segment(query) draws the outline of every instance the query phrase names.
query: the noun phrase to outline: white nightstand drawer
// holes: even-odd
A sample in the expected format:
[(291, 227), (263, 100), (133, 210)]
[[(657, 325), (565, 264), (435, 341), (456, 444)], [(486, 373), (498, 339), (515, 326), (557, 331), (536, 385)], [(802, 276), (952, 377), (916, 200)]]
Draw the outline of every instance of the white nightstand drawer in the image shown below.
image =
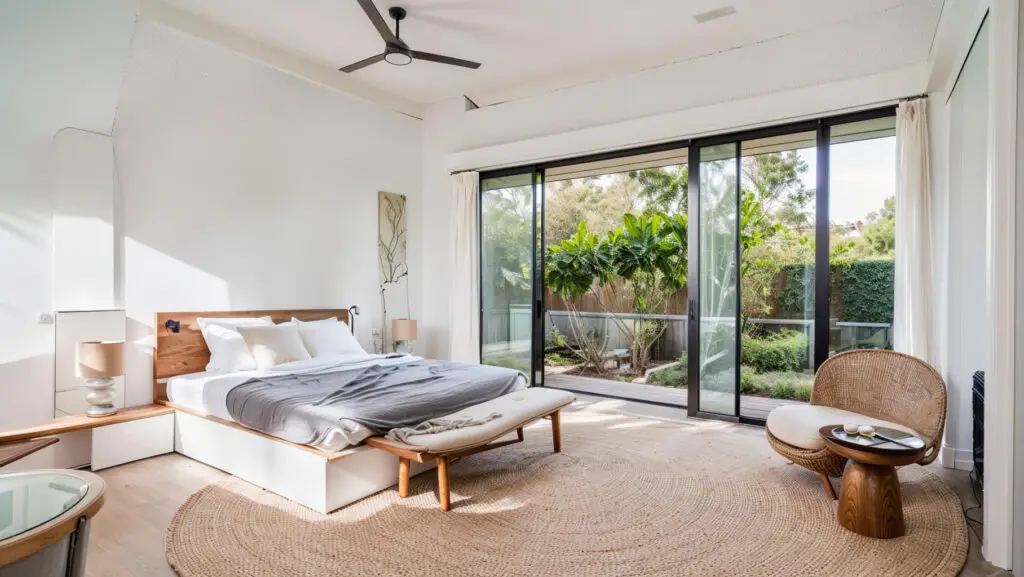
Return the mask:
[(170, 413), (162, 415), (98, 427), (92, 430), (92, 444), (91, 467), (94, 471), (133, 461), (167, 453), (174, 452), (174, 414)]

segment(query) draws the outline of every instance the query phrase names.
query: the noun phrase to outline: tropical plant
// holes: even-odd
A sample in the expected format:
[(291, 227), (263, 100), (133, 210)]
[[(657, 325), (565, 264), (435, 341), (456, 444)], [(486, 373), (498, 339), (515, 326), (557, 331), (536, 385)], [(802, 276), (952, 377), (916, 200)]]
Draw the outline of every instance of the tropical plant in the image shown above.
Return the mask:
[(575, 347), (569, 346), (570, 350), (587, 365), (602, 373), (608, 342), (607, 335), (594, 333), (584, 326), (579, 311), (579, 299), (594, 289), (594, 284), (605, 284), (611, 277), (612, 269), (609, 246), (587, 230), (587, 224), (581, 220), (574, 235), (555, 246), (549, 247), (547, 252), (545, 282), (550, 289), (563, 299), (567, 307), (570, 329), (573, 335)]
[[(652, 346), (665, 330), (664, 320), (650, 317), (662, 311), (667, 298), (686, 284), (686, 215), (670, 217), (664, 214), (642, 215), (625, 214), (622, 226), (601, 239), (588, 231), (585, 222), (580, 222), (575, 235), (548, 249), (547, 258), (546, 285), (566, 302), (569, 313), (570, 326), (578, 347), (577, 352), (585, 362), (602, 370), (608, 339), (604, 336), (598, 339), (588, 334), (581, 323), (577, 303), (586, 294), (592, 294), (629, 342), (632, 367), (641, 375), (646, 371)], [(628, 319), (615, 312), (617, 303), (628, 298), (633, 315)], [(614, 278), (622, 279), (619, 283), (609, 282)]]

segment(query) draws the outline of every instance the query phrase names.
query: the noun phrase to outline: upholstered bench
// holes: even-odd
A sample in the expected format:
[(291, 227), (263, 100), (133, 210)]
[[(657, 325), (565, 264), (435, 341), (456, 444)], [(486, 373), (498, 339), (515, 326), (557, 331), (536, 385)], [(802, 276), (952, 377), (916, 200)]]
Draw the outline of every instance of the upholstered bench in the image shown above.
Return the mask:
[[(450, 497), (448, 469), (449, 460), (524, 441), (524, 426), (547, 416), (551, 421), (554, 453), (561, 452), (560, 410), (575, 401), (575, 396), (569, 392), (539, 387), (533, 387), (501, 396), (447, 416), (446, 419), (472, 418), (481, 420), (495, 412), (501, 416), (478, 425), (435, 433), (410, 436), (404, 442), (382, 437), (372, 437), (366, 442), (370, 446), (399, 456), (398, 488), (400, 497), (407, 497), (409, 492), (410, 465), (412, 461), (421, 463), (435, 461), (437, 466), (440, 503), (443, 511), (450, 510)], [(515, 430), (518, 438), (502, 441), (496, 440)]]

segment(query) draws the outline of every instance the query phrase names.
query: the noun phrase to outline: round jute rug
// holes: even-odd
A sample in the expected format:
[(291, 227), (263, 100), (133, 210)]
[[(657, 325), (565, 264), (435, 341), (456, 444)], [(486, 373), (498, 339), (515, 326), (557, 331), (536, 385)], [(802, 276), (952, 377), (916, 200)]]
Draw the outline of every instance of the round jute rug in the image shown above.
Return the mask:
[(907, 536), (892, 540), (874, 540), (851, 533), (837, 525), (834, 506), (816, 475), (790, 464), (770, 450), (761, 430), (718, 424), (664, 422), (584, 411), (563, 413), (563, 453), (552, 454), (549, 424), (545, 421), (526, 429), (527, 442), (462, 459), (451, 466), (453, 510), (439, 511), (433, 472), (413, 478), (410, 498), (400, 499), (392, 488), (325, 517), (232, 477), (194, 493), (175, 515), (166, 533), (166, 556), (172, 567), (183, 577), (403, 576), (588, 577), (625, 576), (953, 576), (962, 568), (967, 552), (967, 538), (959, 501), (937, 476), (916, 465), (900, 469)]

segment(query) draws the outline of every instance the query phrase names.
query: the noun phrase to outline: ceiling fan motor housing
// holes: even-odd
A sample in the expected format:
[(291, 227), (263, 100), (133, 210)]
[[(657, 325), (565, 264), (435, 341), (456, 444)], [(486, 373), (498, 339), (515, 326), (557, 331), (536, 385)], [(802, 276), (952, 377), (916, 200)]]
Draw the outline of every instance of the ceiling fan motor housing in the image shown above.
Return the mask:
[(388, 43), (385, 50), (385, 60), (391, 64), (401, 66), (408, 65), (413, 59), (410, 49), (399, 45)]

